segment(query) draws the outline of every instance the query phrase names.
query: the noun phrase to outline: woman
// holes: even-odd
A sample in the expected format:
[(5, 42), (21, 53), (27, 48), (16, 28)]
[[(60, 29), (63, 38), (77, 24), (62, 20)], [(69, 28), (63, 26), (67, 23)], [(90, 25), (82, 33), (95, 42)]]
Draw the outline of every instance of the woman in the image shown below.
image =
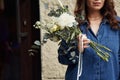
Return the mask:
[[(77, 0), (75, 11), (75, 15), (82, 15), (84, 11), (85, 18), (84, 20), (78, 19), (77, 19), (80, 25), (81, 26), (79, 26), (83, 34), (80, 34), (78, 38), (78, 43), (75, 48), (71, 50), (71, 49), (68, 48), (71, 46), (67, 46), (67, 45), (65, 41), (62, 41), (58, 51), (58, 59), (61, 64), (69, 65), (68, 66), (66, 73), (65, 80), (77, 80), (78, 61), (79, 50), (83, 55), (83, 63), (82, 67), (83, 67), (81, 76), (80, 76), (79, 80), (120, 80), (119, 75), (120, 75), (119, 66), (119, 56), (120, 50), (119, 52), (120, 46), (120, 42), (119, 37), (120, 39), (119, 25), (120, 19), (117, 17), (116, 12), (114, 9), (114, 5), (113, 0)], [(98, 43), (107, 47), (113, 51), (111, 52), (109, 52), (110, 57), (108, 62), (105, 61), (100, 58), (91, 47), (89, 47), (90, 40), (92, 40)], [(81, 45), (83, 42), (83, 48)], [(67, 52), (67, 54), (65, 54), (63, 53)], [(86, 35), (83, 35), (84, 34)]]

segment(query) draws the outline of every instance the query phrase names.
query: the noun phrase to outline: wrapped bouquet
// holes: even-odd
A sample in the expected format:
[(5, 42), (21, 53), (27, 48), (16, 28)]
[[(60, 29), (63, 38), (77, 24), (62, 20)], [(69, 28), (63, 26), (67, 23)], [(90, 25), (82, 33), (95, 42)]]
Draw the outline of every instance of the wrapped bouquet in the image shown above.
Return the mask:
[[(48, 14), (49, 18), (49, 21), (48, 22), (38, 21), (35, 23), (34, 27), (38, 29), (42, 29), (46, 31), (46, 32), (43, 37), (43, 39), (40, 43), (40, 45), (41, 45), (47, 42), (47, 39), (49, 39), (54, 42), (58, 42), (58, 41), (60, 42), (63, 38), (69, 45), (69, 43), (73, 43), (73, 41), (77, 40), (77, 34), (78, 36), (81, 32), (82, 33), (77, 25), (78, 25), (77, 21), (76, 21), (74, 16), (70, 14), (69, 15), (69, 11), (68, 6), (63, 6), (61, 2), (58, 0), (60, 4), (60, 5), (57, 10), (52, 9)], [(91, 41), (89, 45), (94, 49), (97, 55), (103, 59), (103, 60), (108, 61), (108, 58), (111, 56), (108, 53), (108, 51), (112, 51), (110, 49), (102, 45), (95, 43), (97, 42)], [(70, 46), (71, 48), (74, 46)], [(107, 52), (104, 52), (106, 51), (107, 49)], [(104, 49), (105, 51), (103, 51)]]

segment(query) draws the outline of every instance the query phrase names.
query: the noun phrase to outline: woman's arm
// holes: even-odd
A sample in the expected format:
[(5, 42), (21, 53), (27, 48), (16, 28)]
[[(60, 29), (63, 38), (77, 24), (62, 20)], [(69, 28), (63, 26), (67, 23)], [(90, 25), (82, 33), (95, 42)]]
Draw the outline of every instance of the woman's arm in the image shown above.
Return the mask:
[(78, 36), (78, 40), (77, 41), (79, 42), (75, 42), (73, 43), (68, 45), (64, 40), (62, 41), (58, 51), (58, 58), (59, 62), (63, 64), (68, 64), (66, 65), (71, 64), (76, 64), (78, 62), (78, 58), (79, 52), (83, 53), (84, 49), (85, 48), (90, 47), (87, 45), (91, 42), (90, 41), (86, 36), (86, 35), (81, 34), (79, 35)]
[[(78, 56), (79, 52), (76, 44), (72, 44), (72, 46), (69, 45), (63, 40), (60, 45), (60, 46), (58, 50), (58, 61), (62, 64), (67, 65), (74, 64), (78, 63)], [(74, 47), (73, 48), (73, 46), (74, 46)]]

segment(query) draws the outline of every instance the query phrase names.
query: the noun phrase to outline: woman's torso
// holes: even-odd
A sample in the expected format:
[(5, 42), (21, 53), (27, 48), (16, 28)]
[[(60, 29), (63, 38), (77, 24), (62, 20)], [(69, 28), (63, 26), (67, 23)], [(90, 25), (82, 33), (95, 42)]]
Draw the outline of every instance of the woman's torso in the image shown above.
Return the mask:
[[(99, 29), (96, 35), (94, 35), (93, 31), (89, 28), (87, 28), (87, 23), (84, 24), (80, 27), (82, 32), (84, 33), (82, 34), (86, 34), (89, 39), (94, 41), (109, 48), (113, 52), (109, 52), (110, 56), (109, 61), (107, 62), (101, 59), (95, 52), (91, 47), (85, 49), (83, 55), (83, 69), (82, 74), (80, 78), (80, 80), (117, 80), (119, 75), (119, 63), (118, 59), (119, 43), (119, 31), (117, 30), (112, 29), (109, 24), (107, 20), (103, 20), (103, 22), (101, 22)], [(66, 80), (76, 80), (77, 74), (77, 64), (75, 65), (69, 65), (66, 73)]]

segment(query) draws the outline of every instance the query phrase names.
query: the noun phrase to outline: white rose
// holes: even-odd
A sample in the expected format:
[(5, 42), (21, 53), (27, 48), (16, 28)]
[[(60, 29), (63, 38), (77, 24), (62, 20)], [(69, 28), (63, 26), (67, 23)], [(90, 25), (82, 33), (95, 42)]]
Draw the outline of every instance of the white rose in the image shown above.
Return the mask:
[(75, 24), (76, 22), (75, 17), (67, 13), (63, 13), (57, 20), (57, 24), (63, 29), (65, 29), (63, 28), (67, 26), (68, 27), (72, 27), (74, 22)]

